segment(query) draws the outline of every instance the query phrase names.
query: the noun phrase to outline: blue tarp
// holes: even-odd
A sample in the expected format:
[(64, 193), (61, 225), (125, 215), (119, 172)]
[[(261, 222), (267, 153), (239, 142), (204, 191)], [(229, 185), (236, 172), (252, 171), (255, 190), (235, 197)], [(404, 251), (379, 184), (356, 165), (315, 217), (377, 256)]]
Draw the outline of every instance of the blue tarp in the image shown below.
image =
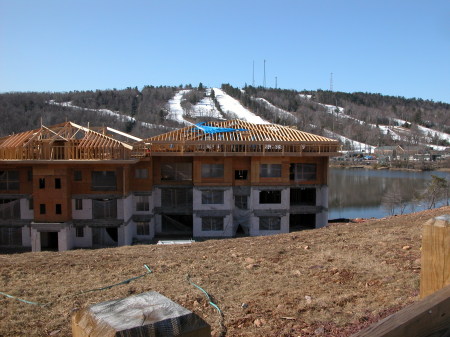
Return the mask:
[(203, 125), (206, 123), (204, 122), (200, 123), (194, 124), (196, 125), (194, 126), (201, 130), (205, 133), (208, 134), (212, 134), (226, 132), (246, 131), (249, 131), (245, 129), (226, 128), (209, 126)]

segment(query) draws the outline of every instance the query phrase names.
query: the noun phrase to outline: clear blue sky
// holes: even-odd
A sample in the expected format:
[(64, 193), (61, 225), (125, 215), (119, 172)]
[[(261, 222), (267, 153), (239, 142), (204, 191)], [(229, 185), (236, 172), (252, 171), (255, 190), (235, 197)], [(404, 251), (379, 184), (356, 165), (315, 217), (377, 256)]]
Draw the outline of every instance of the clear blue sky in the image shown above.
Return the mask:
[(353, 1), (339, 0), (276, 0), (272, 1), (222, 0), (170, 0), (148, 1), (124, 0), (0, 0), (0, 92), (17, 91), (60, 91), (100, 89), (184, 84), (216, 86), (226, 82), (239, 87), (252, 83), (252, 65), (255, 64), (255, 85), (263, 85), (263, 63), (266, 59), (266, 85), (274, 88), (276, 76), (279, 88), (294, 89), (330, 89), (330, 73), (333, 73), (333, 90), (349, 92), (359, 91), (428, 99), (450, 103), (450, 0), (357, 0)]

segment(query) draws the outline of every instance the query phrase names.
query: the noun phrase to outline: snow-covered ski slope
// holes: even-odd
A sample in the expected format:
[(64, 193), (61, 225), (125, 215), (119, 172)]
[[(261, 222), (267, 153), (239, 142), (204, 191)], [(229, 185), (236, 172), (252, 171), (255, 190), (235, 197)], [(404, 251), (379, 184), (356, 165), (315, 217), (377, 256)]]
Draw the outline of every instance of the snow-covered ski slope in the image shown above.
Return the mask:
[(189, 125), (193, 124), (192, 123), (183, 118), (184, 112), (184, 110), (181, 105), (181, 102), (183, 95), (189, 92), (189, 90), (180, 90), (180, 91), (176, 93), (174, 97), (168, 102), (168, 109), (169, 113), (167, 117), (167, 118), (177, 122), (181, 124)]
[(193, 110), (192, 115), (195, 117), (206, 117), (218, 119), (225, 119), (220, 112), (216, 107), (212, 98), (211, 97), (211, 88), (207, 88), (209, 89), (206, 89), (206, 96), (198, 103), (193, 107)]
[(222, 90), (218, 88), (213, 88), (216, 98), (219, 103), (222, 110), (225, 114), (233, 118), (235, 118), (258, 124), (270, 124), (269, 122), (263, 119), (259, 116), (250, 111), (243, 106), (242, 106), (240, 102), (227, 94)]
[(355, 151), (359, 151), (369, 153), (373, 153), (376, 147), (368, 144), (359, 142), (333, 132), (329, 130), (325, 129), (324, 132), (326, 136), (330, 138), (339, 140), (342, 144), (349, 144), (351, 148), (351, 150)]

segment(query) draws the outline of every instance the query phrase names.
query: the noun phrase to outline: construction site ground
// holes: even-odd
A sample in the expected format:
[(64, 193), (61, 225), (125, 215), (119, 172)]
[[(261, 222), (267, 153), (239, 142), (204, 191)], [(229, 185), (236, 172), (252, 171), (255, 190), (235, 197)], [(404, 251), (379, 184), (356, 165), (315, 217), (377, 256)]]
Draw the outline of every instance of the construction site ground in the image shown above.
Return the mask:
[[(29, 301), (48, 305), (39, 306), (0, 296), (0, 336), (71, 336), (71, 317), (75, 311), (92, 304), (148, 291), (156, 291), (198, 314), (211, 325), (214, 336), (348, 336), (368, 325), (418, 300), (420, 273), (421, 239), (422, 225), (429, 219), (444, 214), (450, 214), (450, 206), (417, 213), (355, 223), (335, 224), (319, 229), (272, 236), (217, 240), (181, 245), (145, 245), (93, 250), (10, 254), (0, 254), (0, 291)], [(79, 294), (83, 291), (105, 287), (146, 273), (145, 263), (153, 272), (128, 283), (107, 289)], [(191, 280), (209, 293), (223, 313), (223, 327), (221, 317), (202, 292), (187, 281), (188, 275)]]

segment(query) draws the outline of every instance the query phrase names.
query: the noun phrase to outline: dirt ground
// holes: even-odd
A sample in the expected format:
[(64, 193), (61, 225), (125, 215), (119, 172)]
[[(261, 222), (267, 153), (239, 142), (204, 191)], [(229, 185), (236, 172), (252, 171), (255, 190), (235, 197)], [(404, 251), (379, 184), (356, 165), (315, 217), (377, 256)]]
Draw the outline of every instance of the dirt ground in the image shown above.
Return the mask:
[[(347, 224), (334, 224), (322, 229), (272, 236), (208, 241), (186, 245), (163, 246), (159, 245), (133, 246), (111, 249), (70, 251), (61, 253), (45, 252), (0, 255), (0, 291), (31, 301), (50, 304), (44, 308), (0, 296), (0, 336), (71, 336), (70, 319), (74, 311), (92, 304), (148, 291), (157, 291), (199, 315), (211, 325), (215, 337), (226, 332), (226, 336), (347, 336), (417, 300), (419, 288), (421, 232), (423, 223), (433, 217), (450, 213), (450, 206), (413, 214)], [(110, 285), (145, 273), (144, 263), (154, 272), (132, 282), (106, 290), (75, 295), (82, 291)], [(186, 276), (210, 293), (224, 314), (224, 330), (220, 325), (220, 316), (208, 302), (202, 292), (187, 282)]]

